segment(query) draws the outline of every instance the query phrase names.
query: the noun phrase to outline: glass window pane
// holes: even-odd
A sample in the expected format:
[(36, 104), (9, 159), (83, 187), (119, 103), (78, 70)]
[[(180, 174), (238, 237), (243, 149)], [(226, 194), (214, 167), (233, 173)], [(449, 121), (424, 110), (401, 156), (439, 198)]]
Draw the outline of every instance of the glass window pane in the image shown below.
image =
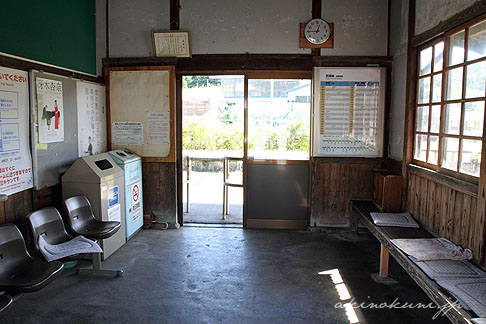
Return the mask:
[(485, 96), (486, 71), (486, 60), (478, 63), (467, 66), (466, 75), (466, 95), (465, 93), (466, 98), (483, 97)]
[(443, 141), (443, 154), (441, 166), (442, 167), (456, 171), (457, 171), (458, 157), (458, 151), (459, 141), (457, 138), (453, 138), (445, 137)]
[(461, 67), (459, 68), (453, 69), (449, 71), (448, 70), (447, 89), (447, 94), (446, 96), (448, 100), (462, 99), (462, 86), (463, 68)]
[(438, 160), (438, 149), (439, 137), (437, 136), (430, 136), (429, 139), (430, 143), (429, 144), (429, 151), (428, 160), (427, 162), (431, 164), (437, 164)]
[(259, 79), (261, 80), (252, 80), (252, 82), (248, 84), (248, 90), (249, 94), (247, 94), (251, 97), (266, 98), (270, 98), (272, 93), (272, 89), (271, 80), (263, 79)]
[(464, 104), (465, 108), (464, 115), (464, 123), (463, 134), (469, 136), (475, 136), (482, 137), (483, 133), (484, 106), (484, 101), (478, 102), (469, 102)]
[(417, 107), (416, 129), (416, 131), (423, 132), (428, 132), (429, 109), (429, 107), (427, 106), (423, 106), (421, 107)]
[(439, 105), (433, 105), (431, 111), (430, 131), (430, 132), (435, 133), (439, 133), (440, 127), (440, 120), (441, 106)]
[(440, 74), (433, 76), (433, 81), (432, 98), (432, 102), (439, 102), (441, 101), (442, 81), (442, 75)]
[(209, 76), (195, 75), (193, 76), (184, 76), (183, 80), (182, 111), (183, 116), (182, 135), (182, 145), (183, 155), (188, 155), (192, 157), (225, 156), (243, 156), (244, 132), (244, 100), (243, 96), (244, 76), (238, 75), (217, 75)]
[[(310, 80), (301, 80), (249, 79), (248, 84), (249, 89), (248, 108), (248, 142), (249, 155), (257, 159), (289, 159), (294, 160), (308, 159), (309, 155), (310, 121), (310, 106), (311, 84)], [(267, 90), (272, 96), (261, 95)]]
[(415, 151), (414, 158), (417, 160), (426, 161), (427, 141), (427, 135), (424, 135), (416, 134), (415, 143)]
[(450, 134), (459, 135), (460, 127), (461, 109), (461, 105), (460, 103), (456, 103), (454, 104), (450, 104), (446, 105), (445, 114), (444, 132), (448, 134)]
[(464, 41), (465, 31), (461, 31), (461, 32), (454, 35), (450, 37), (449, 61), (449, 66), (461, 63), (464, 61)]
[(460, 171), (475, 176), (479, 176), (481, 157), (482, 142), (479, 140), (471, 140), (463, 139), (461, 145), (462, 143), (461, 152), (461, 160)]
[(480, 58), (486, 56), (486, 21), (474, 26), (469, 29), (468, 48), (468, 52), (467, 57), (468, 61)]
[(430, 47), (425, 49), (420, 52), (420, 71), (419, 76), (431, 73), (432, 55), (432, 47)]
[(430, 92), (430, 77), (428, 77), (419, 80), (418, 97), (418, 102), (419, 104), (423, 103), (427, 103), (429, 102)]
[(443, 52), (444, 44), (445, 43), (441, 42), (437, 44), (436, 43), (434, 50), (434, 72), (441, 71), (443, 67)]

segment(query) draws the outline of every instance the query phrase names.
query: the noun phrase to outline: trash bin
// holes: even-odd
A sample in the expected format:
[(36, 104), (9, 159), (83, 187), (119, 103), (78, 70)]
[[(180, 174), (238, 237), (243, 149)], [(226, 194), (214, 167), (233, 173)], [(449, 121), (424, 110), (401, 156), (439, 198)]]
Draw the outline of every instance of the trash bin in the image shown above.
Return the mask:
[(120, 230), (108, 239), (101, 240), (101, 246), (103, 250), (102, 259), (106, 259), (126, 242), (125, 230), (125, 209), (123, 206), (125, 200), (124, 193), (124, 172), (107, 153), (99, 154), (78, 158), (62, 177), (62, 189), (63, 199), (78, 195), (85, 195), (90, 202), (95, 216), (98, 220), (107, 221), (121, 221), (121, 226)]
[(139, 231), (143, 225), (143, 212), (142, 179), (142, 165), (141, 158), (134, 153), (126, 149), (121, 149), (108, 152), (115, 162), (124, 170), (125, 192), (125, 204), (126, 226), (126, 238), (129, 239)]

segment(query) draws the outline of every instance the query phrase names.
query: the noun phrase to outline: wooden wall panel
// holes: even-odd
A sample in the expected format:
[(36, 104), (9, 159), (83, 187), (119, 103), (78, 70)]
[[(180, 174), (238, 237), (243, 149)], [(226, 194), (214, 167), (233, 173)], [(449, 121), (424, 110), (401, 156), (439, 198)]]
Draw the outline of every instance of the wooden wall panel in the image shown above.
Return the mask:
[(486, 234), (480, 220), (477, 216), (477, 198), (430, 179), (409, 172), (408, 177), (408, 190), (406, 208), (424, 228), (438, 236), (444, 237), (465, 248), (469, 248), (473, 251), (475, 264), (480, 264), (485, 249), (483, 239)]
[(28, 247), (30, 247), (30, 235), (28, 229), (26, 225), (26, 215), (32, 211), (33, 205), (33, 189), (29, 189), (9, 196), (7, 202), (0, 202), (0, 224), (11, 223), (15, 224), (19, 228), (23, 235), (26, 241)]
[(43, 208), (52, 206), (57, 208), (62, 213), (62, 202), (63, 204), (62, 195), (62, 189), (60, 184), (54, 186), (45, 188), (38, 191), (36, 189), (33, 193), (33, 206), (35, 210)]
[(373, 195), (373, 170), (381, 168), (382, 162), (380, 159), (347, 159), (325, 158), (312, 158), (312, 181), (311, 204), (311, 216), (310, 227), (321, 226), (344, 227), (350, 226), (349, 211), (349, 199), (371, 199)]
[(177, 205), (176, 204), (176, 163), (172, 162), (142, 162), (143, 184), (143, 193), (144, 213), (153, 212), (157, 215), (161, 215), (169, 217), (171, 216), (175, 219)]

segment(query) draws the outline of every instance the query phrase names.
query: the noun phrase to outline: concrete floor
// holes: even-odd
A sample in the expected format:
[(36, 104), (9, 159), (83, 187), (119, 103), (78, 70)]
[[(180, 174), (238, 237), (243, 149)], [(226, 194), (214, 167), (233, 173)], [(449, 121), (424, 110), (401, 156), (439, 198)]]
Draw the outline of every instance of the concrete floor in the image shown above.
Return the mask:
[(188, 213), (184, 212), (184, 223), (209, 224), (242, 224), (243, 204), (229, 204), (229, 213), (226, 217), (226, 219), (222, 219), (222, 204), (194, 203), (190, 203), (190, 212)]
[[(228, 196), (229, 204), (229, 213), (225, 219), (222, 219), (223, 189), (223, 176), (222, 172), (197, 172), (193, 171), (191, 174), (190, 191), (190, 213), (186, 212), (187, 204), (187, 187), (183, 185), (183, 195), (184, 223), (215, 224), (243, 224), (243, 188), (230, 187)], [(230, 181), (237, 183), (242, 183), (242, 171), (235, 171), (230, 173)]]
[[(379, 243), (369, 234), (344, 234), (334, 235), (303, 231), (281, 231), (186, 227), (178, 230), (143, 230), (103, 263), (104, 268), (121, 268), (125, 271), (121, 279), (101, 278), (74, 274), (72, 270), (66, 270), (61, 277), (40, 291), (22, 296), (0, 317), (0, 323), (237, 323), (351, 323), (344, 309), (334, 307), (340, 300), (336, 289), (339, 285), (339, 276), (318, 273), (331, 270), (338, 271), (351, 296), (343, 296), (346, 302), (351, 297), (358, 303), (392, 303), (397, 297), (400, 303), (427, 303), (431, 302), (422, 291), (393, 260), (389, 272), (398, 283), (388, 286), (374, 282), (369, 276), (378, 269)], [(433, 322), (434, 309), (355, 309), (359, 323), (450, 323), (444, 316)]]

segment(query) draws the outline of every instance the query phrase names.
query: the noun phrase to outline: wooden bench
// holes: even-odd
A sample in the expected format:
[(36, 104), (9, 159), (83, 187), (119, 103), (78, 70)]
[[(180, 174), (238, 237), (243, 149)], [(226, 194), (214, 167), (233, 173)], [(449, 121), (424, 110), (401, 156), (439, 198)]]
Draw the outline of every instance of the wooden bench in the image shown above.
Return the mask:
[[(456, 305), (455, 300), (448, 292), (439, 286), (435, 281), (431, 279), (417, 266), (409, 259), (407, 255), (390, 242), (390, 240), (400, 238), (433, 238), (434, 236), (423, 228), (378, 227), (373, 222), (370, 212), (380, 212), (371, 201), (351, 200), (351, 209), (357, 217), (381, 243), (379, 276), (383, 277), (387, 277), (388, 273), (389, 255), (391, 254), (396, 260), (407, 272), (437, 306), (441, 308), (450, 310), (445, 315), (454, 323), (471, 323), (472, 314)], [(355, 221), (356, 226), (355, 230), (357, 230), (357, 221)]]

